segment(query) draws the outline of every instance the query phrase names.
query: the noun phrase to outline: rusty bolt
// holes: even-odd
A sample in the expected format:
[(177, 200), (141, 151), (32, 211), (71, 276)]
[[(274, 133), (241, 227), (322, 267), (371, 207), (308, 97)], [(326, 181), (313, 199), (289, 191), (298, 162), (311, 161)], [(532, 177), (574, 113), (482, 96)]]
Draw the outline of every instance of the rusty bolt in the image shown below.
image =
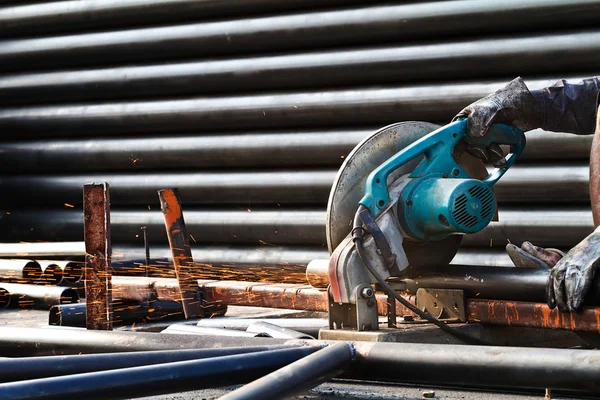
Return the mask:
[(433, 391), (426, 391), (422, 393), (422, 397), (425, 398), (434, 398), (435, 396), (435, 392)]

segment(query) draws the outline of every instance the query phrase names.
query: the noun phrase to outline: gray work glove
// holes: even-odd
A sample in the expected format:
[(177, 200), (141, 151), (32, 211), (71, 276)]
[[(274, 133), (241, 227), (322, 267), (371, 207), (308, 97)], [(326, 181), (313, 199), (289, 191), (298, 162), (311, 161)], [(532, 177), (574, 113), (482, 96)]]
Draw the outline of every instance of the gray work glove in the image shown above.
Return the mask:
[(591, 289), (597, 267), (600, 263), (600, 227), (599, 227), (573, 248), (552, 268), (547, 287), (547, 298), (548, 306), (552, 309), (558, 306), (560, 311), (578, 311), (581, 307), (585, 297)]
[[(454, 117), (453, 121), (463, 118), (468, 118), (467, 125), (467, 134), (472, 137), (484, 137), (494, 123), (505, 123), (516, 127), (524, 131), (532, 130), (541, 126), (543, 119), (543, 113), (535, 98), (527, 87), (522, 78), (518, 77), (504, 87), (489, 95), (467, 106)], [(465, 150), (470, 154), (486, 162), (490, 162), (497, 167), (502, 167), (504, 163), (504, 153), (498, 144), (492, 144), (486, 148), (480, 145), (468, 144)]]

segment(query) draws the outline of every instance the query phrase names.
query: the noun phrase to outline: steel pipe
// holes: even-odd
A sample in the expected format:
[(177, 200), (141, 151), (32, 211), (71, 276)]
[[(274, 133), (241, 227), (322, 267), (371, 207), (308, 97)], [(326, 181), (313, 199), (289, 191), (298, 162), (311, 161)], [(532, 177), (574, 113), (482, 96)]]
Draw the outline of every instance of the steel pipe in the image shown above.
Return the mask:
[(357, 362), (351, 372), (341, 376), (345, 378), (414, 383), (486, 388), (523, 389), (562, 389), (570, 391), (584, 391), (598, 394), (600, 390), (597, 379), (600, 355), (594, 350), (482, 346), (439, 344), (354, 342)]
[[(93, 135), (110, 135), (139, 132), (143, 133), (180, 130), (226, 129), (280, 127), (330, 126), (344, 121), (346, 125), (366, 124), (373, 125), (383, 125), (404, 120), (448, 121), (464, 106), (504, 86), (506, 81), (418, 85), (396, 87), (322, 91), (273, 93), (230, 97), (201, 97), (171, 100), (81, 104), (10, 108), (0, 109), (0, 128), (9, 135), (16, 134), (23, 138), (45, 137), (52, 131), (54, 137)], [(544, 79), (527, 81), (528, 86), (533, 89), (548, 86), (553, 80)]]
[(67, 1), (54, 1), (43, 4), (22, 5), (18, 4), (0, 9), (0, 28), (3, 37), (39, 35), (51, 32), (66, 32), (80, 30), (94, 30), (112, 27), (130, 27), (161, 23), (191, 21), (200, 19), (240, 15), (244, 17), (248, 15), (324, 7), (356, 3), (356, 0), (348, 0), (308, 1), (298, 0), (282, 2), (270, 0), (262, 0), (249, 2), (242, 0), (224, 2), (211, 0), (161, 0), (149, 2), (137, 0), (104, 0), (100, 3), (89, 1), (65, 0)]
[(514, 32), (534, 26), (538, 29), (554, 28), (557, 15), (562, 15), (561, 28), (595, 23), (600, 9), (598, 1), (574, 0), (567, 3), (554, 0), (524, 2), (516, 0), (479, 2), (459, 1), (433, 2), (340, 10), (202, 23), (134, 29), (43, 38), (6, 40), (0, 48), (0, 64), (3, 70), (18, 70), (25, 65), (29, 68), (42, 68), (71, 65), (112, 64), (125, 61), (206, 56), (212, 55), (301, 48), (327, 47), (378, 42), (402, 41), (413, 38), (442, 37), (472, 33), (480, 35), (485, 33)]
[[(231, 167), (301, 167), (339, 166), (347, 155), (360, 141), (380, 128), (375, 126), (370, 129), (343, 129), (312, 131), (279, 131), (259, 133), (255, 132), (182, 136), (131, 138), (92, 138), (88, 139), (24, 141), (0, 143), (0, 167), (4, 173), (35, 173), (41, 170), (51, 173), (65, 173), (70, 171), (95, 172), (98, 167), (89, 160), (101, 159), (104, 171), (140, 171), (172, 168), (175, 164), (179, 170), (226, 168)], [(521, 160), (588, 160), (593, 135), (577, 135), (535, 130), (526, 133), (527, 145), (516, 166), (521, 167)], [(112, 184), (117, 186), (117, 196), (119, 184), (111, 180)], [(0, 256), (3, 247), (0, 243)]]
[(66, 203), (78, 207), (82, 204), (81, 187), (87, 182), (109, 182), (111, 186), (111, 202), (112, 206), (127, 205), (141, 205), (156, 204), (156, 192), (165, 187), (177, 187), (186, 204), (243, 204), (251, 208), (255, 205), (298, 204), (326, 204), (337, 170), (285, 170), (246, 172), (198, 172), (176, 171), (169, 173), (116, 173), (110, 174), (42, 176), (38, 175), (16, 175), (0, 178), (0, 185), (6, 189), (6, 205), (39, 204), (42, 197), (43, 204), (62, 206)]
[[(245, 209), (233, 211), (207, 211), (188, 210), (185, 215), (188, 231), (197, 243), (251, 243), (267, 247), (271, 244), (283, 244), (320, 245), (325, 243), (325, 211), (300, 209), (280, 211), (249, 211)], [(15, 211), (0, 217), (5, 229), (0, 232), (0, 237), (4, 240), (14, 240), (15, 236), (23, 240), (46, 240), (69, 241), (80, 240), (83, 236), (83, 215), (81, 211), (66, 209), (64, 210), (29, 210)], [(111, 210), (111, 232), (113, 242), (134, 243), (139, 235), (141, 226), (147, 226), (149, 242), (168, 244), (164, 232), (164, 220), (161, 211), (125, 211)]]
[(20, 283), (30, 283), (34, 281), (40, 280), (43, 274), (42, 268), (38, 262), (34, 260), (22, 259), (0, 259), (0, 279)]
[(210, 358), (198, 360), (192, 360), (87, 373), (0, 384), (0, 392), (12, 399), (63, 399), (69, 397), (95, 399), (124, 399), (216, 387), (245, 383), (285, 366), (320, 349), (320, 347), (300, 347)]
[(67, 283), (71, 284), (80, 282), (83, 277), (83, 271), (84, 263), (79, 261), (65, 260), (35, 260), (42, 266), (45, 276), (49, 271), (48, 280), (43, 275), (42, 279), (55, 284), (60, 284), (63, 280)]
[(59, 285), (63, 280), (63, 270), (60, 265), (52, 261), (47, 262), (42, 260), (38, 260), (38, 262), (42, 268), (43, 272), (41, 279), (41, 282), (47, 285)]
[(142, 332), (108, 331), (92, 331), (79, 328), (63, 329), (44, 329), (4, 326), (0, 331), (0, 348), (5, 357), (39, 355), (56, 355), (123, 352), (165, 350), (191, 349), (233, 347), (249, 345), (259, 346), (264, 345), (276, 345), (284, 343), (283, 339), (267, 338), (240, 338), (180, 335), (176, 334), (161, 334)]
[(293, 398), (301, 394), (305, 391), (313, 388), (348, 371), (354, 358), (354, 350), (352, 346), (346, 343), (337, 343), (328, 346), (321, 350), (284, 367), (220, 397), (220, 400), (236, 400), (268, 398)]
[(246, 332), (266, 334), (271, 337), (287, 339), (316, 339), (313, 336), (297, 331), (287, 328), (282, 327), (264, 320), (251, 323), (247, 328)]
[(85, 245), (83, 241), (77, 241), (75, 242), (55, 242), (17, 243), (0, 243), (0, 257), (11, 257), (15, 258), (20, 257), (30, 257), (34, 258), (47, 257), (80, 256), (85, 255)]
[(254, 346), (207, 349), (168, 350), (152, 351), (97, 354), (90, 354), (63, 356), (26, 357), (6, 359), (2, 360), (3, 368), (0, 372), (0, 383), (12, 382), (50, 377), (134, 367), (141, 366), (226, 356), (230, 355), (251, 353), (282, 349), (291, 346), (274, 345), (272, 346)]
[[(181, 303), (172, 301), (155, 301), (157, 300), (134, 302), (118, 299), (113, 301), (112, 305), (113, 309), (113, 317), (112, 321), (113, 325), (129, 325), (127, 324), (179, 320), (184, 319)], [(74, 304), (67, 304), (54, 306), (50, 308), (48, 321), (49, 325), (77, 327), (85, 328), (87, 310), (86, 303), (78, 303)]]
[(0, 282), (0, 287), (9, 293), (11, 300), (11, 305), (15, 307), (26, 308), (33, 308), (48, 309), (55, 305), (64, 304), (71, 304), (79, 302), (79, 295), (76, 290), (69, 287), (65, 287), (25, 284), (21, 284)]
[[(111, 205), (144, 205), (152, 203), (158, 189), (170, 185), (176, 186), (190, 205), (209, 204), (249, 204), (253, 205), (270, 204), (326, 204), (337, 169), (322, 170), (283, 170), (252, 172), (212, 172), (134, 173), (95, 174), (89, 175), (16, 175), (0, 178), (0, 185), (6, 189), (5, 202), (12, 205), (38, 204), (41, 197), (45, 205), (61, 206), (66, 203), (76, 206), (82, 205), (81, 186), (87, 182), (105, 181), (111, 183)], [(589, 164), (562, 164), (523, 164), (512, 167), (494, 188), (499, 202), (539, 203), (589, 203)]]
[(197, 335), (214, 336), (250, 337), (265, 337), (269, 338), (274, 337), (266, 332), (250, 332), (238, 330), (210, 327), (202, 327), (194, 325), (178, 324), (171, 324), (160, 333), (171, 334)]
[[(453, 266), (443, 266), (425, 271), (409, 273), (396, 287), (414, 295), (418, 288), (447, 289), (459, 289), (465, 291), (465, 295), (472, 298), (539, 302), (546, 303), (546, 286), (550, 273), (550, 269), (507, 268), (499, 267), (465, 266), (451, 265)], [(595, 279), (589, 294), (586, 299), (585, 305), (600, 305), (600, 277)]]
[[(238, 93), (242, 91), (283, 89), (320, 88), (425, 81), (434, 76), (439, 80), (503, 77), (512, 75), (535, 74), (540, 72), (565, 74), (593, 69), (598, 62), (600, 31), (551, 35), (509, 37), (480, 40), (469, 39), (448, 43), (421, 44), (399, 47), (372, 47), (347, 50), (326, 50), (317, 52), (268, 56), (154, 65), (115, 67), (107, 68), (11, 75), (0, 79), (0, 104), (31, 103), (80, 102), (102, 99), (137, 98), (198, 93), (198, 88), (202, 88), (202, 93)], [(549, 56), (555, 57), (551, 66), (546, 61)], [(557, 53), (569, 56), (556, 57)]]
[(269, 324), (278, 326), (285, 329), (289, 329), (298, 332), (315, 337), (318, 336), (319, 329), (328, 327), (328, 318), (270, 318), (264, 319), (227, 317), (229, 318), (217, 318), (203, 319), (197, 322), (197, 326), (202, 327), (210, 327), (227, 329), (246, 330), (253, 324), (263, 322), (268, 322)]

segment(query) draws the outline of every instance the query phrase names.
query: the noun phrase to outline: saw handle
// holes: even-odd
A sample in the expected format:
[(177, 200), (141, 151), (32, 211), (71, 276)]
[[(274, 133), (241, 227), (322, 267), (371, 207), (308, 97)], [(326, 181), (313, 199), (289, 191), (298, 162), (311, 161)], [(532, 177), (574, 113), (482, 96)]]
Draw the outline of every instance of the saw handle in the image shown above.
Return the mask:
[(463, 139), (476, 144), (486, 147), (493, 143), (510, 145), (510, 153), (505, 159), (505, 167), (495, 169), (482, 181), (491, 188), (514, 163), (525, 147), (525, 136), (523, 132), (515, 127), (503, 124), (494, 124), (486, 136), (479, 138), (472, 138), (467, 135), (467, 119), (460, 119), (436, 130), (416, 141), (390, 158), (369, 175), (366, 182), (365, 194), (359, 203), (366, 206), (375, 217), (389, 206), (390, 200), (387, 180), (390, 174), (408, 162), (420, 156), (425, 156), (410, 175), (411, 178), (418, 178), (432, 174), (436, 174), (444, 178), (459, 179), (473, 179), (454, 159), (452, 153), (455, 146)]

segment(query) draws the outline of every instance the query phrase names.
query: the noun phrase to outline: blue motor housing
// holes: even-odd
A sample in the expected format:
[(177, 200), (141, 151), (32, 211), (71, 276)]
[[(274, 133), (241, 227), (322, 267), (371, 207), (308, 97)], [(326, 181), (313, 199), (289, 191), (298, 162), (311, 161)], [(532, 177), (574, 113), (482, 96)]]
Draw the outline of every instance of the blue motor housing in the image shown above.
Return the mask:
[(432, 240), (440, 240), (451, 234), (464, 233), (475, 233), (486, 227), (490, 222), (495, 212), (495, 201), (494, 194), (488, 185), (478, 179), (451, 179), (440, 176), (431, 176), (411, 180), (403, 190), (397, 205), (400, 222), (406, 234), (413, 239), (425, 241)]

